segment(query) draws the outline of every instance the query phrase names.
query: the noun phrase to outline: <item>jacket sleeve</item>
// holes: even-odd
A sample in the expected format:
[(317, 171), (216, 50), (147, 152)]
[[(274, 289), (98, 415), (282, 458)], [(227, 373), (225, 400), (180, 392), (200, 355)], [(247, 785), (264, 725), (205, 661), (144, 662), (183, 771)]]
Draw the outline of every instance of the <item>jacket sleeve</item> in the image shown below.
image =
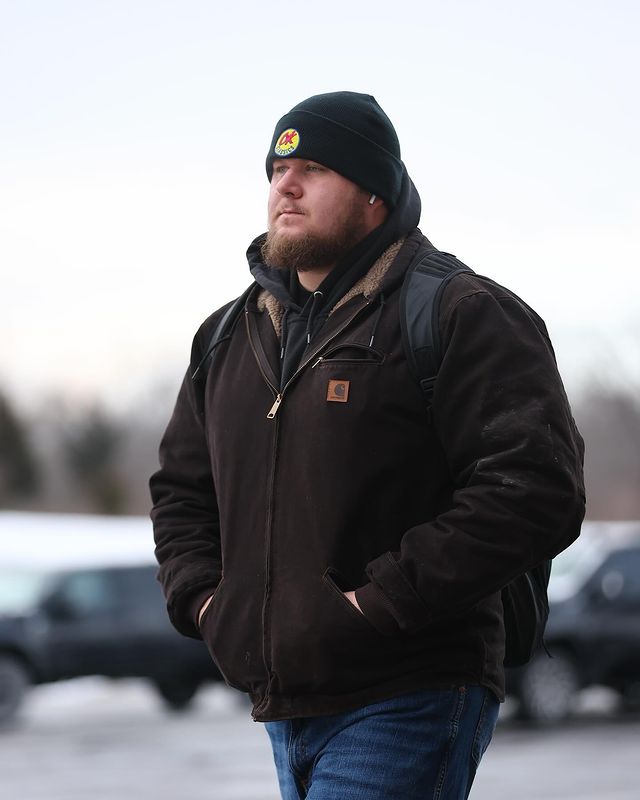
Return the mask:
[(453, 491), (451, 506), (436, 518), (404, 532), (398, 552), (386, 552), (367, 565), (368, 584), (357, 590), (356, 597), (368, 620), (382, 632), (416, 631), (466, 610), (536, 564), (557, 554), (577, 538), (584, 514), (583, 443), (574, 422), (543, 321), (518, 298), (488, 281), (464, 276), (465, 290), (443, 308), (440, 322), (443, 356), (434, 393), (433, 421), (451, 472)]
[(166, 598), (170, 620), (179, 632), (194, 638), (201, 638), (196, 623), (197, 611), (206, 598), (213, 592), (221, 577), (220, 527), (216, 496), (204, 426), (203, 399), (203, 381), (194, 381), (191, 376), (203, 352), (204, 331), (211, 328), (205, 323), (194, 339), (190, 366), (181, 386), (173, 413), (160, 445), (160, 469), (151, 476), (150, 485), (156, 557), (160, 566), (158, 576)]

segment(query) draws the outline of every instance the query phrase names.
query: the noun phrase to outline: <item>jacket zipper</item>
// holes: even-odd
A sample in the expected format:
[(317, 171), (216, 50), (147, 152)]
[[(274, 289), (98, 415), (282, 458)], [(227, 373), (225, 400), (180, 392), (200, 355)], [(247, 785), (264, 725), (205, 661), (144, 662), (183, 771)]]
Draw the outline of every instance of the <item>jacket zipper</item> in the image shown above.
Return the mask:
[[(325, 348), (333, 342), (336, 337), (345, 330), (362, 311), (369, 305), (370, 301), (367, 300), (366, 304), (355, 311), (353, 315), (346, 320), (334, 333), (329, 339), (313, 350), (309, 354), (301, 363), (296, 371), (285, 385), (280, 391), (274, 386), (267, 376), (263, 368), (254, 342), (253, 341), (247, 317), (247, 332), (251, 348), (263, 378), (274, 394), (274, 401), (267, 414), (267, 419), (275, 419), (284, 398), (284, 394), (291, 384), (301, 373), (314, 358)], [(313, 369), (322, 359), (321, 356), (312, 366)]]
[(282, 394), (278, 393), (274, 402), (272, 406), (267, 415), (267, 419), (273, 419), (276, 415), (280, 405), (282, 401)]
[[(278, 420), (274, 432), (274, 444), (272, 454), (267, 495), (268, 501), (265, 529), (265, 581), (262, 611), (262, 652), (263, 662), (267, 677), (267, 686), (263, 699), (252, 714), (254, 721), (261, 708), (267, 706), (273, 678), (270, 660), (267, 651), (267, 641), (268, 609), (271, 585), (270, 576), (270, 560), (275, 477), (278, 449)], [(275, 401), (269, 413), (268, 418), (274, 418), (281, 401), (281, 395), (274, 386), (266, 374), (259, 357), (256, 346), (252, 337), (248, 313), (245, 316), (247, 336), (252, 351), (260, 372), (264, 380), (276, 397)]]
[[(263, 661), (267, 676), (267, 687), (262, 701), (256, 708), (252, 715), (255, 721), (257, 715), (268, 705), (273, 678), (272, 665), (267, 651), (268, 631), (268, 610), (271, 587), (270, 565), (271, 544), (273, 528), (274, 492), (278, 450), (278, 419), (275, 420), (274, 442), (269, 479), (267, 516), (266, 520), (265, 541), (265, 583), (262, 613), (263, 641)], [(264, 380), (274, 394), (274, 402), (267, 414), (267, 419), (275, 419), (283, 400), (284, 392), (314, 358), (342, 332), (369, 304), (369, 300), (365, 305), (361, 307), (342, 324), (329, 339), (310, 353), (282, 389), (280, 392), (268, 378), (258, 355), (257, 348), (253, 339), (248, 314), (245, 315), (247, 335), (254, 357)]]
[(268, 496), (268, 505), (265, 529), (265, 582), (262, 612), (262, 638), (263, 660), (267, 675), (267, 684), (264, 697), (262, 702), (255, 712), (268, 704), (273, 680), (273, 674), (271, 660), (268, 651), (270, 647), (270, 630), (268, 617), (271, 588), (271, 578), (270, 574), (271, 562), (271, 543), (273, 527), (274, 495), (274, 490), (277, 462), (278, 449), (277, 445), (278, 439), (278, 420), (275, 421), (276, 428), (274, 432), (274, 442), (269, 479)]

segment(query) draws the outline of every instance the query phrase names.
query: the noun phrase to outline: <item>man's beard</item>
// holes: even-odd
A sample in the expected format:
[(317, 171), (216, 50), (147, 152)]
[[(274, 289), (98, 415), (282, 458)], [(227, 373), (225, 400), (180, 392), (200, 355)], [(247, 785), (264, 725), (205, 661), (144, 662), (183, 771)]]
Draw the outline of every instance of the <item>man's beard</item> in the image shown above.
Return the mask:
[(306, 234), (299, 236), (290, 236), (286, 231), (269, 231), (261, 250), (264, 263), (272, 267), (303, 272), (335, 265), (342, 260), (347, 253), (367, 235), (367, 229), (361, 216), (354, 213), (342, 224), (341, 228), (328, 235)]

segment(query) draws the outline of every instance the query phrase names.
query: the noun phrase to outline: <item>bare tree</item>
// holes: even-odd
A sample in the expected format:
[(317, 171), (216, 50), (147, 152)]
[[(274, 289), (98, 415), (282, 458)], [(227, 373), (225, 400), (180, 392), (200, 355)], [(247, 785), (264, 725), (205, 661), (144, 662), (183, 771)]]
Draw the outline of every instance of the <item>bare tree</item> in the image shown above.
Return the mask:
[(14, 506), (35, 494), (39, 488), (41, 475), (37, 459), (29, 438), (27, 426), (14, 410), (7, 396), (0, 391), (0, 503), (4, 506), (10, 505)]
[(587, 515), (593, 519), (640, 519), (640, 396), (630, 383), (627, 387), (611, 387), (597, 386), (584, 395), (576, 407), (576, 419), (585, 441), (585, 473), (587, 496)]
[(68, 423), (62, 437), (62, 447), (67, 466), (78, 484), (89, 496), (97, 513), (115, 514), (123, 513), (126, 503), (126, 487), (119, 470), (118, 457), (123, 439), (123, 432), (117, 422), (99, 407), (95, 406), (82, 416), (75, 418), (73, 424)]
[[(119, 415), (96, 404), (88, 409), (49, 397), (32, 419), (22, 421), (0, 392), (0, 504), (41, 510), (144, 514), (149, 512), (148, 477), (157, 467), (157, 447), (169, 417), (176, 387), (155, 386), (134, 402), (128, 413)], [(574, 404), (576, 420), (586, 443), (585, 465), (588, 517), (594, 519), (640, 519), (640, 389), (630, 378), (626, 380), (593, 382)], [(29, 443), (32, 439), (37, 446), (36, 452)]]

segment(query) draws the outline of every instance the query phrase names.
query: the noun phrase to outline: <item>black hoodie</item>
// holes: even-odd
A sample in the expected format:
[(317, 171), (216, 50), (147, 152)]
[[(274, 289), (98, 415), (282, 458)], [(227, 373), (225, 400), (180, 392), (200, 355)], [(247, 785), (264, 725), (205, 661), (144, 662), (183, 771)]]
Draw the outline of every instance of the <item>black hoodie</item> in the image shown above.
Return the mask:
[(258, 236), (248, 248), (247, 255), (251, 273), (258, 284), (276, 298), (284, 308), (281, 344), (281, 387), (285, 385), (299, 365), (307, 347), (326, 320), (333, 307), (360, 278), (365, 275), (377, 258), (393, 243), (404, 237), (419, 224), (421, 208), (420, 197), (405, 168), (399, 200), (383, 224), (372, 231), (350, 251), (346, 257), (330, 272), (314, 293), (307, 293), (299, 286), (296, 274), (280, 268), (268, 266), (262, 261), (261, 249), (267, 234)]

